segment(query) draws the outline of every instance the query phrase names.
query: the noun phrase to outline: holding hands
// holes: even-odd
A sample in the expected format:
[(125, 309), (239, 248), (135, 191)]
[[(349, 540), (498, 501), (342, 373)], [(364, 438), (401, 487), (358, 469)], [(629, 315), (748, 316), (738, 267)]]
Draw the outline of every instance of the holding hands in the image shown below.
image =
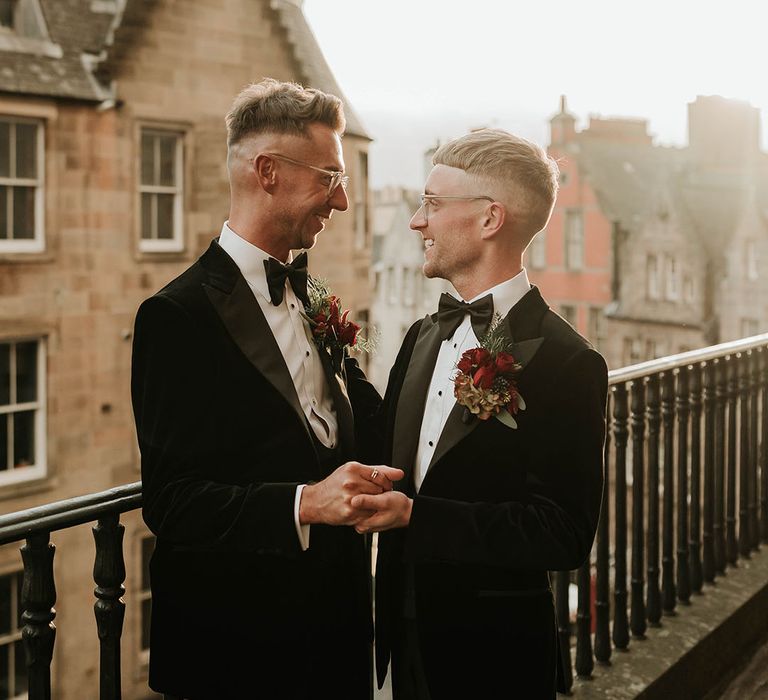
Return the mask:
[(305, 486), (301, 495), (299, 518), (301, 524), (320, 524), (356, 526), (375, 515), (375, 508), (369, 509), (365, 502), (354, 501), (356, 498), (380, 496), (392, 492), (392, 483), (403, 478), (404, 472), (399, 469), (382, 465), (373, 467), (356, 462), (347, 462), (322, 481)]

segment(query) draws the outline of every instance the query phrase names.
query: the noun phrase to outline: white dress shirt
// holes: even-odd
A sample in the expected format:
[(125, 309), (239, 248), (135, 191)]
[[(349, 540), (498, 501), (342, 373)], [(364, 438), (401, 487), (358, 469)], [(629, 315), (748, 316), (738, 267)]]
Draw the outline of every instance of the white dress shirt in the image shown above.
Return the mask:
[[(439, 439), (449, 415), (455, 403), (453, 379), (458, 362), (465, 351), (479, 346), (479, 342), (472, 327), (469, 314), (467, 314), (452, 336), (441, 343), (426, 400), (415, 463), (414, 477), (415, 487), (418, 492), (425, 477)], [(493, 297), (494, 313), (505, 317), (516, 303), (530, 290), (530, 285), (525, 267), (516, 276), (466, 301), (471, 303), (489, 294)]]
[[(271, 256), (256, 246), (242, 238), (224, 222), (218, 244), (233, 259), (249, 286), (273, 334), (290, 374), (305, 417), (318, 440), (327, 448), (335, 448), (338, 438), (338, 426), (336, 414), (332, 406), (332, 399), (317, 349), (312, 338), (308, 324), (301, 314), (303, 307), (287, 280), (282, 304), (275, 306), (271, 301), (264, 263)], [(307, 549), (309, 545), (309, 525), (301, 525), (299, 521), (299, 505), (304, 484), (297, 487), (294, 508), (294, 518), (298, 535), (303, 549)]]

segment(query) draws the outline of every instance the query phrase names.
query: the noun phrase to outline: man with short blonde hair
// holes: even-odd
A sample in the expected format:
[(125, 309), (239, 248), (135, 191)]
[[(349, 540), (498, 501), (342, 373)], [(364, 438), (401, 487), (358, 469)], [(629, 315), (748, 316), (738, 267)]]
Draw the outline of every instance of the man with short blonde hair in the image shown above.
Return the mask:
[[(377, 512), (355, 525), (359, 532), (380, 531), (376, 579), (376, 640), (378, 684), (382, 685), (390, 659), (394, 700), (450, 700), (454, 698), (555, 698), (559, 661), (549, 570), (576, 570), (588, 557), (597, 525), (601, 493), (607, 374), (604, 359), (567, 322), (551, 311), (522, 266), (523, 253), (534, 234), (547, 225), (557, 193), (558, 167), (538, 146), (500, 130), (480, 130), (446, 144), (436, 152), (420, 206), (409, 225), (424, 238), (424, 275), (450, 280), (461, 298), (443, 294), (438, 312), (415, 323), (408, 332), (391, 372), (384, 403), (387, 442), (381, 461), (403, 469), (406, 476), (388, 493), (355, 496), (352, 504)], [(494, 314), (498, 321), (493, 343), (483, 342)]]
[(315, 342), (306, 317), (307, 291), (306, 254), (293, 258), (292, 251), (311, 248), (334, 212), (348, 209), (341, 137), (345, 122), (340, 99), (316, 90), (268, 79), (247, 87), (235, 100), (227, 119), (230, 214), (219, 235), (196, 263), (139, 307), (134, 334), (132, 393), (141, 456), (145, 521), (158, 538), (150, 566), (152, 598), (149, 686), (169, 697), (196, 700), (231, 700), (249, 698), (334, 698), (356, 700), (371, 695), (371, 622), (365, 539), (351, 528), (372, 512), (352, 506), (353, 496), (379, 494), (403, 473), (385, 466), (373, 467), (356, 462), (360, 420), (376, 411), (380, 399), (354, 360), (346, 356), (334, 367), (327, 347)]

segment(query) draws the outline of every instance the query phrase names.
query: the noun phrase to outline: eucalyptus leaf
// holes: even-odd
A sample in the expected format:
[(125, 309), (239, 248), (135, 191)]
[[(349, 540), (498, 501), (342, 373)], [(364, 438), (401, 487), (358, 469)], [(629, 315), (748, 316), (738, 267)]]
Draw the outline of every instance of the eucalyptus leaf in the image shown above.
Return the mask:
[(526, 409), (526, 405), (524, 400), (522, 396), (518, 393), (517, 396), (518, 410), (524, 410)]
[(496, 414), (496, 418), (505, 425), (513, 429), (517, 429), (518, 425), (514, 417), (506, 410), (502, 410)]

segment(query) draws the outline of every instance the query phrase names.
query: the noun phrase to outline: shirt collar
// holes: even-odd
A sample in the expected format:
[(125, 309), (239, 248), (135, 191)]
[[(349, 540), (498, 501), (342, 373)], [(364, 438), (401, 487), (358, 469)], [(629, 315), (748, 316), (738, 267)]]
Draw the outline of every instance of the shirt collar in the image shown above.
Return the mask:
[(531, 288), (526, 269), (522, 268), (518, 274), (511, 278), (479, 294), (467, 301), (471, 303), (489, 294), (492, 295), (494, 307), (494, 314), (498, 314), (503, 318), (508, 314), (515, 304), (519, 302)]
[[(253, 244), (247, 241), (229, 227), (227, 220), (223, 225), (219, 239), (219, 245), (233, 260), (246, 280), (253, 290), (261, 294), (267, 301), (271, 299), (265, 271), (264, 261), (272, 256)], [(293, 257), (289, 255), (289, 263)]]

